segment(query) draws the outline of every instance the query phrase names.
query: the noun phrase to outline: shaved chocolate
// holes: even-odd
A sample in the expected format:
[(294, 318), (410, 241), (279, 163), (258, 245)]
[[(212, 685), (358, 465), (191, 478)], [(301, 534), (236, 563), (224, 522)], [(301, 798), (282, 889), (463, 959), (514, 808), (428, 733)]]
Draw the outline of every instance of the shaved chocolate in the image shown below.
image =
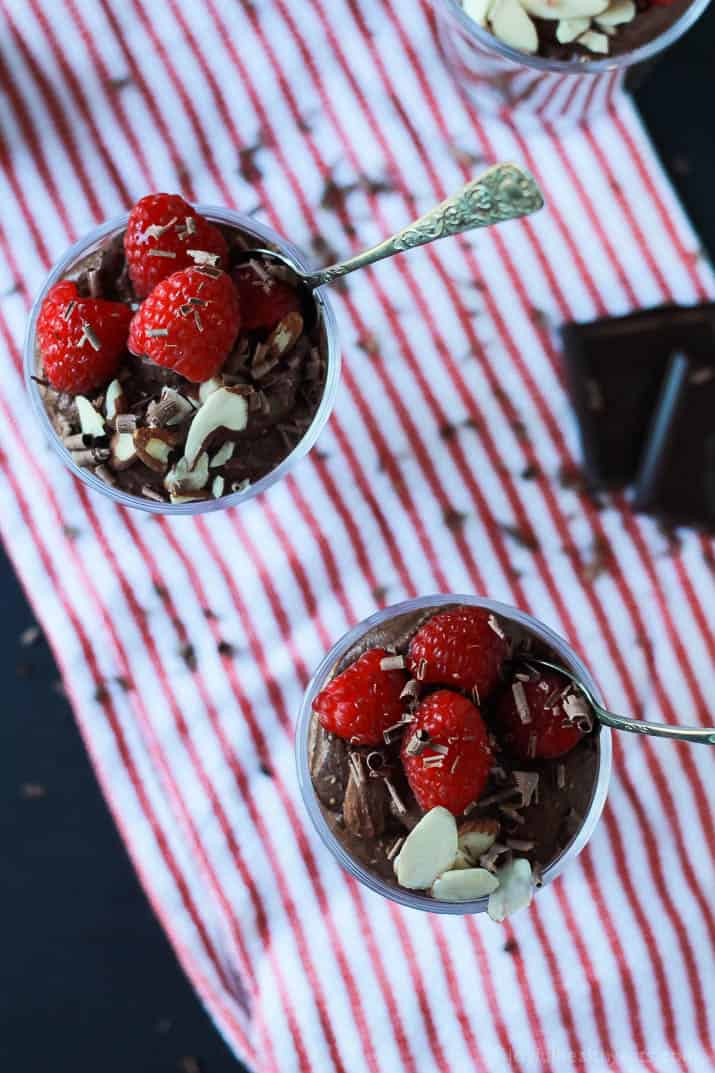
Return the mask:
[(670, 523), (692, 525), (715, 530), (715, 347), (709, 360), (694, 359), (682, 352), (673, 355), (655, 413), (637, 482), (634, 503), (635, 509), (653, 514)]
[(715, 337), (715, 303), (693, 307), (663, 307), (616, 318), (606, 318), (587, 324), (570, 324), (562, 330), (567, 381), (580, 428), (585, 472), (590, 485), (595, 488), (617, 488), (632, 483), (638, 471), (641, 452), (663, 384), (670, 356), (678, 348), (694, 355), (707, 356), (712, 350)]

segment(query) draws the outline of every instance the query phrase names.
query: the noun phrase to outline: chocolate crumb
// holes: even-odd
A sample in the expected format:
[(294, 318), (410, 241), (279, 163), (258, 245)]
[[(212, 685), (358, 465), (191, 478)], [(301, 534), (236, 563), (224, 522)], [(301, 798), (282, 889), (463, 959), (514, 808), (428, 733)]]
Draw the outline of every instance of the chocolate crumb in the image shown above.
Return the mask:
[(192, 644), (185, 644), (180, 650), (180, 654), (186, 665), (192, 672), (196, 670), (197, 666), (197, 659), (194, 647)]
[(517, 941), (511, 937), (504, 945), (503, 950), (504, 952), (514, 956), (518, 955), (519, 951), (519, 947)]
[(217, 645), (217, 651), (221, 656), (232, 657), (235, 653), (235, 647), (231, 643), (221, 640)]
[(261, 762), (259, 765), (259, 769), (264, 776), (271, 778), (273, 778), (274, 774), (272, 769), (265, 763)]

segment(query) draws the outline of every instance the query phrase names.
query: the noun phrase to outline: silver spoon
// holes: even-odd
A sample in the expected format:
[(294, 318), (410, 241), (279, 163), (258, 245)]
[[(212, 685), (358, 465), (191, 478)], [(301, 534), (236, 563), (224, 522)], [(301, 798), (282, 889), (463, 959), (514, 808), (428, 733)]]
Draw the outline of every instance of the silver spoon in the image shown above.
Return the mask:
[(257, 255), (288, 267), (304, 286), (311, 290), (331, 282), (340, 277), (406, 250), (452, 235), (529, 215), (541, 209), (544, 203), (543, 195), (535, 181), (529, 174), (515, 164), (506, 163), (496, 165), (465, 185), (459, 192), (435, 207), (429, 212), (382, 242), (346, 260), (311, 273), (301, 271), (289, 257), (268, 249), (247, 250), (243, 258), (248, 259)]
[(583, 694), (600, 722), (615, 729), (647, 735), (696, 743), (715, 745), (715, 727), (706, 728), (679, 726), (648, 722), (614, 714), (598, 703), (589, 688), (579, 678), (563, 667), (548, 661), (530, 656), (524, 662), (529, 666), (547, 668), (568, 678)]

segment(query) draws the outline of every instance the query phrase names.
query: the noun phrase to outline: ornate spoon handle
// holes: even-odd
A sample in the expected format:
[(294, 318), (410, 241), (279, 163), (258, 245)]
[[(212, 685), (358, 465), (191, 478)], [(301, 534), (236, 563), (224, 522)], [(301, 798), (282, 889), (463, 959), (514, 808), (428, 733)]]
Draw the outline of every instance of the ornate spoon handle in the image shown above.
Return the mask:
[(706, 744), (715, 745), (715, 727), (704, 728), (653, 723), (615, 714), (607, 710), (598, 702), (584, 683), (565, 668), (546, 660), (528, 656), (524, 661), (529, 665), (544, 667), (556, 671), (570, 680), (583, 694), (600, 722), (618, 730), (698, 744)]
[(329, 283), (339, 277), (408, 249), (429, 243), (437, 239), (532, 214), (543, 207), (544, 199), (538, 186), (531, 176), (514, 163), (495, 165), (478, 178), (469, 182), (457, 193), (391, 237), (343, 262), (325, 268), (305, 277), (306, 284), (313, 288)]

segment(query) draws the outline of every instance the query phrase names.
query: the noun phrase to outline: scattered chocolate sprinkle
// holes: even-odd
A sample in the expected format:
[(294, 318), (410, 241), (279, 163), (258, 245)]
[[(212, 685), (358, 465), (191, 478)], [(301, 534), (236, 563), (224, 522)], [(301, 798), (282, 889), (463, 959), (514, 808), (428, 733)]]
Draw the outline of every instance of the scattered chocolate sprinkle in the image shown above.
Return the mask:
[(515, 955), (519, 953), (519, 948), (518, 944), (516, 940), (511, 938), (504, 944), (503, 951), (511, 955)]
[(45, 797), (47, 792), (44, 785), (37, 783), (22, 783), (20, 790), (20, 796), (26, 800), (40, 799)]
[(358, 753), (352, 752), (348, 756), (348, 762), (351, 769), (351, 773), (358, 785), (363, 784), (365, 777), (362, 760), (362, 755)]
[(521, 527), (505, 523), (501, 523), (500, 527), (502, 531), (519, 545), (527, 550), (534, 552), (538, 551), (540, 547), (539, 541), (530, 527)]
[(443, 509), (443, 519), (444, 523), (449, 530), (453, 532), (459, 532), (464, 526), (469, 517), (468, 513), (461, 512), (453, 508), (449, 507)]
[(427, 731), (420, 729), (414, 733), (406, 747), (406, 754), (410, 756), (419, 756), (430, 744), (430, 737)]
[(527, 808), (531, 805), (532, 801), (538, 802), (538, 789), (540, 778), (539, 773), (535, 772), (514, 771), (512, 774), (518, 790), (521, 796), (520, 808)]
[(66, 306), (61, 316), (66, 321), (68, 320), (72, 312), (76, 305), (76, 300), (71, 300)]
[(186, 665), (191, 671), (195, 671), (197, 667), (197, 660), (194, 647), (192, 644), (188, 643), (180, 648), (180, 654)]
[(523, 684), (520, 680), (512, 684), (512, 691), (517, 711), (522, 724), (527, 724), (531, 722), (531, 715)]
[(455, 758), (450, 768), (450, 774), (454, 774), (461, 760), (461, 754), (458, 754)]
[(271, 768), (265, 763), (261, 762), (259, 765), (259, 769), (264, 776), (271, 778), (273, 777), (273, 772)]
[(385, 785), (391, 798), (393, 804), (398, 814), (402, 816), (406, 815), (408, 810), (402, 801), (393, 784), (389, 779), (385, 779)]
[(480, 696), (478, 688), (476, 684), (471, 688), (471, 694), (473, 702), (478, 708), (480, 704)]
[(40, 636), (40, 628), (36, 625), (31, 625), (21, 632), (19, 639), (19, 643), (21, 647), (29, 647), (35, 644)]
[(386, 854), (387, 860), (392, 861), (397, 855), (405, 839), (404, 836), (399, 836), (395, 841), (387, 852)]
[(483, 798), (476, 803), (476, 806), (481, 809), (495, 804), (499, 804), (515, 796), (519, 791), (518, 787), (509, 787)]
[(444, 764), (444, 756), (440, 755), (433, 755), (431, 756), (427, 756), (423, 758), (423, 767), (428, 768), (441, 768)]
[(233, 645), (225, 640), (220, 640), (217, 646), (217, 652), (223, 657), (233, 657), (235, 653), (235, 649)]
[(146, 252), (148, 256), (158, 257), (162, 258), (171, 259), (176, 259), (176, 254), (174, 251), (164, 250), (157, 248), (153, 248)]
[(420, 661), (416, 670), (415, 675), (416, 679), (420, 681), (424, 680), (425, 673), (427, 668), (427, 661), (423, 657)]
[(96, 351), (101, 350), (101, 343), (96, 333), (90, 324), (85, 321), (82, 326), (82, 335), (77, 346), (83, 347), (85, 342), (89, 342), (90, 346)]
[(380, 669), (383, 671), (400, 670), (405, 668), (405, 657), (402, 655), (392, 655), (383, 658), (380, 663)]

